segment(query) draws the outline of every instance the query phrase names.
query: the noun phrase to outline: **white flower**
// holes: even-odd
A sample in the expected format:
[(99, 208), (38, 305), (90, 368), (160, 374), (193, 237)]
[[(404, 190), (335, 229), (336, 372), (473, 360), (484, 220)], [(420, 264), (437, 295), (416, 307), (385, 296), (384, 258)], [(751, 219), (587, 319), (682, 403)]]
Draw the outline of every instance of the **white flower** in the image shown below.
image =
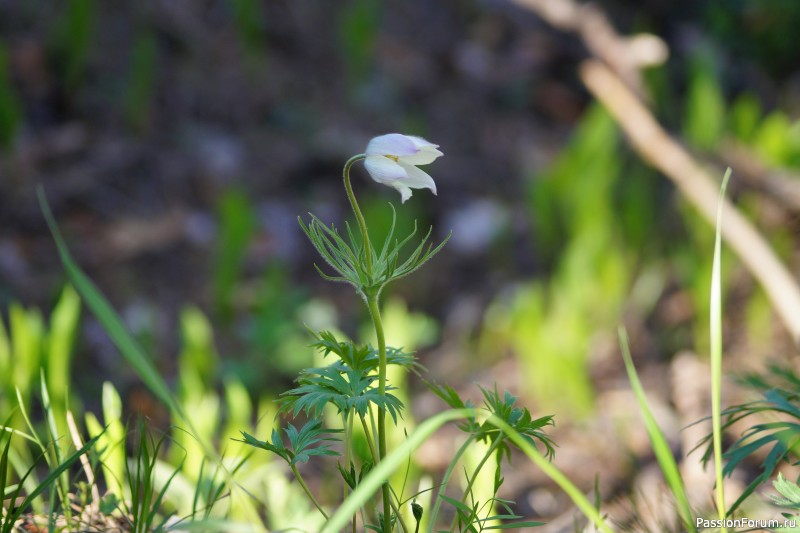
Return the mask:
[(369, 143), (366, 150), (365, 166), (370, 175), (376, 182), (393, 187), (400, 192), (402, 203), (412, 196), (411, 189), (428, 188), (436, 195), (436, 186), (431, 176), (416, 166), (429, 164), (439, 157), (443, 155), (438, 146), (418, 137), (394, 133), (375, 137)]

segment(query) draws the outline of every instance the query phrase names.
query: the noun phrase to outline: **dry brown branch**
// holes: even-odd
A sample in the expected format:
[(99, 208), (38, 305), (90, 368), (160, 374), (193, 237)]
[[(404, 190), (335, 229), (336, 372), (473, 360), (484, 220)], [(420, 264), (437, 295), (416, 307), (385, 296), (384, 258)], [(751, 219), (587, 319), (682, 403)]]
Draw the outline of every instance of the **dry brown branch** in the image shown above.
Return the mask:
[[(664, 131), (640, 99), (642, 95), (639, 69), (648, 64), (656, 64), (667, 57), (666, 45), (657, 37), (648, 35), (628, 38), (619, 35), (599, 8), (569, 0), (511, 0), (531, 10), (556, 28), (576, 33), (580, 36), (595, 59), (585, 61), (580, 70), (582, 79), (592, 93), (611, 113), (626, 133), (635, 148), (643, 158), (670, 178), (689, 201), (693, 203), (711, 225), (715, 223), (718, 192), (718, 185), (684, 148)], [(725, 199), (722, 237), (760, 283), (792, 336), (795, 346), (800, 347), (800, 289), (796, 281), (776, 256), (767, 242), (730, 202)], [(778, 195), (800, 194), (795, 186), (774, 177), (768, 181)]]
[[(693, 204), (713, 226), (715, 220), (718, 197), (718, 185), (678, 142), (669, 136), (631, 90), (607, 67), (596, 60), (587, 60), (580, 67), (581, 78), (591, 92), (609, 111), (625, 132), (634, 147), (644, 159), (671, 179), (688, 200)], [(728, 200), (724, 200), (723, 213), (722, 237), (763, 287), (793, 339), (796, 346), (800, 346), (800, 291), (796, 281), (776, 256), (770, 246), (751, 223)], [(722, 172), (717, 170), (713, 173), (721, 176)]]

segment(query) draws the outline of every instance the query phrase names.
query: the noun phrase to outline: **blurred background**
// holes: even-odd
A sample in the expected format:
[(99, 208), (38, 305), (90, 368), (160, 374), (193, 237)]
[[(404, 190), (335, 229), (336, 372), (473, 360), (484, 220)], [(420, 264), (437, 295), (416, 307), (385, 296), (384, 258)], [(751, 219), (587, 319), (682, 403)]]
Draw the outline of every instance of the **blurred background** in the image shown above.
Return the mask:
[[(614, 119), (592, 98), (578, 76), (578, 65), (591, 54), (579, 36), (555, 28), (521, 2), (490, 0), (403, 1), (213, 0), (110, 3), (94, 0), (57, 2), (0, 0), (0, 307), (14, 354), (46, 359), (51, 312), (62, 299), (66, 278), (35, 195), (41, 185), (77, 261), (114, 305), (170, 384), (186, 387), (183, 365), (194, 365), (202, 389), (221, 398), (233, 390), (250, 406), (268, 405), (315, 357), (306, 328), (333, 328), (361, 341), (371, 340), (367, 311), (349, 286), (324, 283), (311, 264), (319, 261), (296, 222), (309, 211), (339, 227), (351, 216), (341, 184), (341, 167), (375, 135), (391, 132), (419, 135), (439, 145), (445, 156), (426, 169), (437, 181), (438, 197), (423, 189), (401, 206), (396, 192), (371, 181), (361, 165), (353, 171), (354, 186), (376, 239), (387, 232), (394, 203), (402, 232), (432, 226), (436, 241), (454, 232), (444, 251), (420, 271), (384, 292), (389, 343), (417, 351), (431, 378), (476, 397), (476, 383), (511, 389), (535, 414), (556, 414), (557, 462), (588, 492), (598, 475), (605, 500), (644, 491), (652, 457), (633, 405), (616, 340), (616, 325), (626, 323), (632, 337), (634, 356), (661, 421), (683, 454), (693, 447), (680, 428), (706, 415), (709, 293), (714, 231), (669, 181), (632, 152)], [(800, 59), (796, 44), (800, 4), (792, 0), (608, 1), (594, 3), (622, 36), (646, 31), (661, 38), (669, 53), (664, 63), (642, 70), (642, 95), (657, 119), (704, 164), (742, 162), (794, 180), (800, 161)], [(770, 359), (789, 361), (797, 354), (765, 295), (731, 254), (723, 256), (727, 372), (762, 368)], [(85, 311), (70, 338), (69, 390), (75, 404), (97, 411), (105, 380), (119, 389), (125, 416), (141, 412), (165, 428), (170, 418), (117, 352), (93, 316)], [(798, 270), (798, 206), (755, 185), (734, 165), (732, 197), (794, 273)], [(504, 488), (529, 516), (557, 516), (569, 506), (528, 466), (509, 474)], [(445, 434), (423, 451), (418, 462), (432, 472), (446, 464), (453, 435)], [(416, 379), (406, 392), (419, 419), (443, 408)], [(8, 373), (2, 382), (29, 389), (38, 372)], [(218, 424), (228, 416), (221, 399)], [(710, 501), (710, 481), (700, 492)]]

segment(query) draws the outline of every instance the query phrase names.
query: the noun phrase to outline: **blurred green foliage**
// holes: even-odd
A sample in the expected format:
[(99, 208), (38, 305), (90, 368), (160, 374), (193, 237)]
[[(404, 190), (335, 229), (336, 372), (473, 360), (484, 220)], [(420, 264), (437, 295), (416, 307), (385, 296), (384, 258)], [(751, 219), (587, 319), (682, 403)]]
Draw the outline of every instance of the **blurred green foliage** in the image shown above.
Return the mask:
[(777, 166), (787, 166), (796, 167), (800, 166), (800, 125), (796, 122), (792, 123), (783, 111), (774, 111), (763, 118), (753, 135), (753, 145), (760, 155), (768, 162)]
[(215, 262), (213, 284), (215, 307), (222, 317), (228, 319), (232, 317), (237, 282), (240, 278), (247, 248), (256, 229), (256, 216), (254, 208), (248, 196), (244, 191), (237, 189), (231, 189), (223, 193), (217, 208), (217, 219), (219, 226), (217, 253)]
[(46, 338), (46, 350), (44, 358), (44, 366), (48, 381), (51, 396), (54, 400), (52, 406), (57, 420), (62, 419), (70, 402), (71, 366), (73, 350), (78, 332), (81, 307), (80, 299), (77, 292), (68, 284), (63, 290), (60, 298), (56, 304), (50, 318), (50, 329)]
[[(269, 389), (286, 376), (292, 375), (312, 361), (312, 352), (306, 349), (309, 339), (302, 323), (330, 325), (336, 319), (336, 310), (325, 301), (316, 299), (309, 300), (305, 291), (293, 285), (288, 269), (284, 264), (276, 263), (268, 266), (260, 277), (256, 291), (257, 296), (244, 319), (244, 332), (243, 339), (248, 348), (234, 372), (253, 390)], [(272, 372), (265, 372), (261, 375), (253, 375), (251, 368), (260, 368), (279, 371), (279, 375), (267, 376)]]
[(782, 76), (800, 66), (800, 59), (796, 53), (795, 44), (796, 30), (800, 23), (800, 3), (793, 0), (760, 0), (756, 2), (745, 0), (728, 0), (723, 3), (711, 0), (703, 3), (706, 28), (730, 50), (734, 56), (742, 56), (750, 58), (773, 75)]
[(127, 485), (125, 481), (126, 445), (126, 430), (123, 421), (122, 401), (116, 388), (109, 382), (104, 382), (102, 389), (102, 410), (103, 420), (102, 424), (92, 412), (87, 412), (85, 416), (86, 428), (90, 435), (98, 439), (99, 449), (99, 463), (102, 470), (107, 491), (121, 500), (127, 497)]
[(128, 77), (123, 94), (123, 102), (125, 118), (130, 127), (139, 132), (143, 132), (149, 127), (152, 117), (152, 108), (155, 89), (158, 54), (158, 45), (154, 34), (151, 30), (139, 29), (133, 43), (130, 55), (130, 67)]
[[(525, 386), (535, 404), (544, 410), (581, 416), (589, 415), (594, 407), (594, 393), (589, 374), (588, 357), (594, 332), (615, 326), (633, 280), (631, 255), (622, 239), (625, 217), (635, 229), (648, 222), (637, 217), (650, 215), (654, 209), (646, 204), (620, 218), (616, 190), (624, 165), (620, 149), (620, 136), (612, 118), (601, 108), (595, 107), (586, 114), (571, 143), (546, 173), (532, 180), (530, 198), (536, 244), (544, 262), (552, 266), (552, 274), (546, 282), (532, 281), (517, 288), (509, 300), (496, 302), (487, 315), (485, 350), (508, 346), (520, 360)], [(641, 204), (647, 201), (647, 197), (638, 199)], [(636, 177), (626, 176), (632, 182)]]
[(62, 79), (66, 90), (71, 93), (77, 90), (84, 79), (95, 36), (96, 28), (98, 21), (98, 6), (95, 0), (70, 0), (61, 7), (64, 11), (63, 16), (59, 17), (51, 38), (50, 48), (52, 53), (57, 60), (58, 72)]
[[(8, 310), (9, 327), (7, 331), (0, 319), (0, 413), (12, 413), (17, 404), (31, 405), (31, 393), (40, 387), (40, 369), (45, 372), (51, 398), (50, 407), (58, 424), (58, 429), (61, 434), (66, 432), (64, 416), (70, 403), (68, 395), (71, 382), (71, 358), (79, 323), (80, 311), (80, 300), (73, 287), (67, 286), (63, 291), (50, 317), (49, 329), (39, 309), (27, 309), (17, 303), (12, 303)], [(21, 414), (17, 411), (11, 420), (12, 426), (19, 426)]]
[(757, 96), (750, 92), (745, 92), (738, 97), (732, 104), (729, 113), (729, 121), (731, 132), (734, 137), (748, 144), (752, 142), (753, 140), (763, 113), (761, 103)]
[(15, 388), (19, 388), (22, 397), (25, 403), (29, 403), (30, 393), (38, 376), (45, 335), (45, 327), (41, 312), (37, 309), (27, 310), (19, 304), (13, 303), (9, 309), (9, 337), (2, 340), (4, 344), (10, 343), (9, 358), (7, 368), (10, 367), (8, 372), (4, 374), (5, 380), (4, 389), (8, 394), (9, 403), (15, 403)]
[(9, 67), (6, 48), (0, 40), (0, 148), (5, 149), (10, 147), (22, 123), (23, 115), (21, 105), (11, 84)]
[(768, 164), (779, 167), (800, 167), (800, 122), (791, 120), (785, 111), (777, 109), (765, 115), (760, 101), (753, 93), (745, 92), (738, 97), (732, 104), (730, 108), (730, 133), (733, 138), (754, 150)]
[[(266, 31), (263, 24), (262, 4), (257, 0), (230, 0), (230, 5), (232, 12), (233, 20), (241, 43), (247, 55), (253, 60), (262, 60), (266, 49)], [(260, 61), (259, 66), (263, 66)]]
[(187, 393), (212, 388), (215, 384), (218, 375), (219, 357), (213, 342), (213, 332), (209, 322), (200, 309), (193, 307), (183, 309), (180, 320), (182, 347), (178, 360), (179, 375), (181, 386), (185, 388)]
[(686, 98), (686, 109), (684, 115), (684, 134), (686, 139), (699, 149), (709, 150), (715, 148), (722, 137), (726, 126), (726, 116), (725, 101), (720, 84), (717, 79), (714, 57), (711, 52), (696, 52), (690, 63), (688, 87)]
[(339, 28), (339, 39), (340, 53), (351, 88), (365, 81), (372, 69), (374, 58), (374, 48), (380, 26), (381, 4), (378, 0), (348, 0), (342, 7), (340, 11)]

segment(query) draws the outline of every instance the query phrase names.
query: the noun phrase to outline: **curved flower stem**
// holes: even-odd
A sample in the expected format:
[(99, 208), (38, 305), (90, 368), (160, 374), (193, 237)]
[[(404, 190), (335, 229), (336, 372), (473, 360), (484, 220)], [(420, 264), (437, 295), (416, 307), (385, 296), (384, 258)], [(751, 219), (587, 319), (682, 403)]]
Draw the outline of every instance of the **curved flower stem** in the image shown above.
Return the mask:
[[(378, 344), (379, 360), (378, 368), (379, 372), (378, 391), (381, 396), (385, 396), (386, 386), (386, 369), (387, 363), (385, 335), (380, 314), (379, 303), (379, 289), (368, 290), (367, 297), (367, 302), (374, 326)], [(386, 416), (385, 409), (379, 408), (377, 413), (378, 423), (378, 451), (379, 459), (382, 460), (386, 455)], [(388, 482), (383, 484), (382, 489), (384, 509), (384, 523), (383, 530), (387, 532), (391, 531), (390, 524), (391, 524), (390, 507), (391, 500)]]
[(372, 254), (366, 222), (360, 209), (353, 191), (350, 179), (350, 170), (354, 163), (366, 158), (366, 154), (360, 154), (350, 158), (346, 163), (343, 170), (343, 179), (348, 198), (359, 225), (362, 237), (367, 274), (372, 275)]
[(297, 480), (306, 494), (325, 519), (326, 520), (330, 519), (328, 516), (312, 493), (297, 469), (296, 465), (292, 464), (290, 466), (292, 471), (296, 477)]
[[(360, 154), (350, 158), (346, 163), (343, 170), (343, 179), (348, 198), (359, 225), (362, 237), (363, 245), (365, 268), (369, 280), (370, 286), (364, 288), (364, 295), (367, 302), (374, 326), (378, 343), (379, 355), (379, 382), (378, 391), (381, 396), (385, 396), (386, 388), (386, 349), (385, 336), (380, 315), (379, 304), (380, 287), (372, 285), (372, 250), (366, 223), (353, 191), (350, 178), (350, 170), (354, 163), (366, 158), (366, 154)], [(386, 420), (384, 409), (379, 409), (377, 414), (378, 420), (378, 462), (386, 456)], [(388, 481), (382, 485), (382, 493), (384, 517), (383, 531), (387, 533), (391, 531), (391, 516), (392, 502)]]

